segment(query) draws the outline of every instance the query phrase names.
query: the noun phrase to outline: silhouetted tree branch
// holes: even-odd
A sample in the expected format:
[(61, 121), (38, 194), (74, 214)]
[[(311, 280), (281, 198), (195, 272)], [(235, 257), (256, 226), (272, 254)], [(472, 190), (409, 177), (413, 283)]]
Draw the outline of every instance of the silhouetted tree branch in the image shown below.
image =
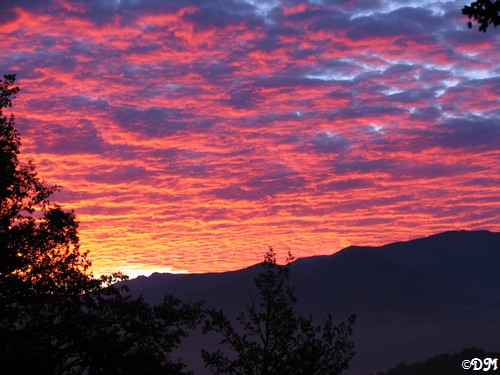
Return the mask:
[[(487, 32), (486, 31), (490, 25), (496, 26), (500, 25), (500, 0), (478, 0), (473, 2), (468, 6), (464, 6), (462, 13), (472, 19), (479, 24), (479, 31)], [(472, 23), (470, 20), (467, 27), (472, 28)]]
[(275, 254), (271, 248), (266, 254), (262, 272), (254, 280), (259, 293), (258, 301), (253, 300), (247, 305), (246, 313), (241, 313), (237, 318), (240, 328), (234, 328), (232, 323), (221, 310), (210, 310), (204, 326), (204, 333), (214, 332), (222, 336), (221, 344), (228, 348), (229, 352), (220, 349), (214, 352), (203, 350), (202, 355), (206, 367), (209, 367), (214, 375), (230, 374), (253, 375), (335, 375), (346, 369), (354, 354), (354, 344), (350, 339), (355, 319), (354, 314), (345, 322), (335, 325), (330, 314), (325, 318), (322, 325), (315, 325), (311, 317), (296, 316), (293, 309), (296, 302), (294, 290), (289, 284), (290, 263), (293, 259), (290, 254), (284, 267), (277, 264)]

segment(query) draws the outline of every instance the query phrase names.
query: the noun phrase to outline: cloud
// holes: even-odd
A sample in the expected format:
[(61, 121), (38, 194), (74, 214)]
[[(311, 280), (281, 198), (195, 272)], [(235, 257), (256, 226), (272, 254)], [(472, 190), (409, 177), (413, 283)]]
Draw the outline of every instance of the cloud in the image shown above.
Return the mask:
[(184, 117), (182, 113), (177, 109), (173, 109), (154, 107), (146, 109), (129, 106), (123, 106), (115, 109), (114, 114), (114, 119), (120, 128), (130, 131), (151, 136), (158, 135), (170, 135), (175, 133), (182, 129), (186, 128), (188, 119)]
[(462, 149), (460, 150), (471, 149), (477, 151), (494, 150), (498, 149), (498, 140), (500, 140), (500, 116), (485, 117), (475, 116), (468, 118), (456, 118), (450, 119), (442, 123), (431, 131), (425, 131), (425, 144), (428, 146), (436, 146), (445, 148)]
[(305, 184), (304, 178), (292, 172), (282, 171), (275, 172), (253, 177), (247, 180), (242, 181), (242, 183), (215, 189), (207, 192), (221, 199), (240, 200), (260, 200), (269, 197), (274, 197), (280, 194), (300, 190)]
[(375, 185), (373, 181), (368, 179), (363, 179), (357, 178), (355, 179), (345, 179), (337, 181), (333, 181), (325, 184), (319, 184), (317, 188), (321, 191), (329, 190), (334, 191), (351, 191), (356, 189), (371, 188)]
[(102, 138), (98, 133), (95, 125), (84, 119), (71, 124), (73, 126), (62, 126), (61, 124), (48, 122), (38, 123), (36, 127), (32, 131), (37, 133), (38, 141), (29, 148), (31, 152), (65, 155), (71, 157), (75, 154), (100, 154), (104, 152), (106, 148), (106, 144)]
[(497, 205), (499, 124), (498, 88), (500, 81), (498, 34), (469, 31), (456, 3), (428, 0), (419, 2), (371, 1), (181, 1), (129, 0), (113, 1), (23, 0), (2, 4), (0, 38), (0, 73), (16, 73), (21, 90), (12, 107), (22, 138), (23, 160), (34, 160), (43, 179), (64, 188), (56, 197), (80, 216), (82, 249), (91, 250), (97, 272), (156, 267), (198, 271), (228, 270), (255, 263), (270, 244), (291, 248), (297, 256), (321, 254), (353, 243), (375, 245), (455, 228), (499, 230)]
[(321, 153), (331, 153), (329, 152), (339, 153), (345, 151), (349, 148), (349, 141), (339, 133), (327, 130), (315, 133), (311, 140), (314, 149)]
[(143, 180), (148, 178), (148, 173), (144, 168), (131, 165), (126, 166), (120, 166), (112, 168), (106, 171), (102, 171), (102, 168), (92, 171), (88, 171), (87, 174), (86, 179), (93, 182), (101, 182), (113, 184), (127, 183), (133, 181)]

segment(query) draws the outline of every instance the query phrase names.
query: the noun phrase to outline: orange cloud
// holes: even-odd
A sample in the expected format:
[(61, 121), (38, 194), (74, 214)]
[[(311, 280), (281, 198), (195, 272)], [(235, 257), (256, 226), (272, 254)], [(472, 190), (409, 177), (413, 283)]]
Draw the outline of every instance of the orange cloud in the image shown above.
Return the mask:
[(375, 8), (367, 3), (331, 8), (326, 5), (269, 8), (250, 4), (244, 7), (208, 2), (198, 5), (181, 2), (97, 2), (77, 5), (66, 1), (47, 1), (6, 7), (7, 21), (0, 31), (2, 54), (0, 71), (17, 74), (21, 90), (13, 108), (22, 137), (22, 159), (33, 159), (45, 181), (63, 186), (53, 199), (79, 215), (81, 248), (90, 251), (96, 275), (120, 270), (136, 275), (157, 270), (200, 272), (231, 270), (259, 262), (268, 245), (291, 250), (297, 257), (331, 253), (351, 244), (377, 245), (453, 229), (499, 229), (499, 145), (498, 40), (493, 34), (472, 35), (455, 20), (409, 5), (401, 9)]

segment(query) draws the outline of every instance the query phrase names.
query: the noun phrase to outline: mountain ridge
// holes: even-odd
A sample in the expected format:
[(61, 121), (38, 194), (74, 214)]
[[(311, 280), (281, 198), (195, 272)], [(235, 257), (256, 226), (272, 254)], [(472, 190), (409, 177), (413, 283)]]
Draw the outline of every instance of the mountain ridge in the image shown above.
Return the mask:
[[(357, 313), (358, 319), (353, 336), (358, 353), (346, 375), (361, 375), (386, 370), (397, 363), (421, 361), (439, 353), (458, 351), (465, 347), (478, 347), (498, 351), (500, 347), (495, 332), (500, 332), (500, 233), (487, 231), (449, 231), (421, 238), (378, 246), (350, 246), (333, 254), (295, 261), (291, 266), (291, 283), (295, 285), (298, 312), (320, 318), (331, 312), (336, 320), (342, 320), (352, 313)], [(142, 280), (140, 288), (134, 287), (134, 280), (130, 280), (129, 285), (133, 293), (142, 294), (148, 302), (157, 303), (164, 294), (173, 294), (187, 301), (205, 300), (208, 307), (222, 308), (228, 316), (234, 316), (244, 309), (251, 295), (256, 295), (252, 280), (261, 269), (258, 264), (236, 271), (206, 274), (187, 274), (177, 277), (167, 277), (163, 285), (159, 276), (152, 287), (146, 287)], [(199, 374), (204, 374), (202, 364), (196, 363), (199, 352), (195, 353), (193, 342), (180, 349), (182, 354)], [(214, 341), (197, 335), (194, 340), (213, 346)]]

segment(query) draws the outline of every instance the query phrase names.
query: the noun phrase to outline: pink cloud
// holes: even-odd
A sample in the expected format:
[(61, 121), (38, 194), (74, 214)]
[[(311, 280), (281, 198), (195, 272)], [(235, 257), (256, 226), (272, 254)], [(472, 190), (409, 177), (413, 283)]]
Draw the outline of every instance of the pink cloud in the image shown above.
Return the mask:
[(411, 7), (390, 10), (389, 3), (327, 6), (276, 6), (172, 2), (73, 2), (48, 0), (12, 6), (4, 13), (10, 15), (0, 31), (2, 51), (0, 71), (16, 74), (22, 90), (13, 107), (23, 139), (22, 158), (34, 160), (44, 180), (64, 187), (56, 198), (79, 214), (82, 249), (91, 251), (95, 272), (174, 269), (196, 272), (236, 269), (259, 261), (268, 245), (290, 249), (298, 256), (330, 253), (350, 244), (376, 245), (450, 229), (499, 229), (498, 153), (499, 123), (498, 88), (499, 38), (493, 33), (472, 35), (463, 20)]

